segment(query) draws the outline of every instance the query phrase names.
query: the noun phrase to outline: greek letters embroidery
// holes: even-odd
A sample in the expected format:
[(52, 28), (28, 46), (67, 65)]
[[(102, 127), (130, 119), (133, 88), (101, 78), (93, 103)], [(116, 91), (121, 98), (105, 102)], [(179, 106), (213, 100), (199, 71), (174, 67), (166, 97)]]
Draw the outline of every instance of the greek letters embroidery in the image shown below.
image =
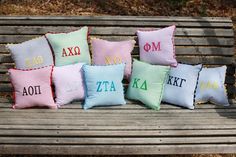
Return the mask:
[(24, 87), (23, 90), (23, 96), (26, 96), (31, 95), (29, 96), (41, 94), (41, 90), (39, 84), (38, 86), (34, 86)]
[(109, 92), (116, 91), (116, 89), (115, 85), (113, 81), (97, 81), (96, 86), (97, 84), (97, 90), (95, 91), (100, 92), (106, 92), (111, 91)]
[(161, 42), (153, 42), (149, 43), (146, 43), (143, 47), (143, 49), (147, 52), (152, 52), (161, 51)]
[(63, 48), (62, 53), (62, 57), (63, 57), (71, 56), (80, 55), (80, 48), (77, 46), (73, 47)]
[(203, 91), (208, 89), (212, 89), (215, 90), (219, 88), (219, 84), (218, 86), (217, 82), (213, 82), (207, 81), (209, 82), (200, 82), (200, 90)]
[(141, 82), (140, 83), (140, 79), (138, 78), (134, 78), (132, 85), (133, 88), (138, 88), (143, 90), (147, 90), (147, 81), (145, 80)]
[(40, 65), (43, 64), (44, 60), (42, 56), (37, 56), (35, 57), (31, 58), (33, 59), (27, 58), (25, 60), (25, 64), (27, 68), (31, 68), (36, 65)]
[(116, 56), (112, 58), (108, 56), (105, 56), (105, 63), (108, 64), (115, 64), (122, 63), (122, 60), (120, 56)]
[(168, 78), (167, 84), (172, 85), (178, 87), (182, 87), (182, 85), (185, 81), (186, 83), (186, 79), (175, 77), (169, 75)]

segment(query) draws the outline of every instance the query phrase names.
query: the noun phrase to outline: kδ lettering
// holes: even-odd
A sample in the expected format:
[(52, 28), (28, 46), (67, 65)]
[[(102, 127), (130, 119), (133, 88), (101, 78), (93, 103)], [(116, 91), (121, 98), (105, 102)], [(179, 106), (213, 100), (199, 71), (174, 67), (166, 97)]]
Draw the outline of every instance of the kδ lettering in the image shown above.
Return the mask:
[(142, 80), (138, 78), (134, 78), (132, 85), (133, 88), (138, 88), (143, 90), (147, 90), (148, 89), (147, 86), (147, 81), (146, 80), (142, 81), (140, 81)]

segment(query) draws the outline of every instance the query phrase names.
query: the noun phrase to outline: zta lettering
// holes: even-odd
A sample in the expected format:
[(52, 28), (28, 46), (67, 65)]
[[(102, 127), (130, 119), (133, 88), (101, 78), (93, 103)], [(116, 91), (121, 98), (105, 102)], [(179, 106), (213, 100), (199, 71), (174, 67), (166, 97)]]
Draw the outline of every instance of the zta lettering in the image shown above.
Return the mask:
[(62, 57), (63, 57), (71, 56), (80, 55), (80, 48), (77, 46), (73, 47), (63, 48), (62, 53)]
[(134, 78), (132, 86), (134, 88), (138, 88), (143, 90), (147, 90), (147, 81), (145, 80), (142, 82), (141, 83), (139, 78)]
[(183, 82), (186, 82), (186, 79), (178, 78), (179, 77), (174, 77), (169, 75), (168, 79), (167, 84), (179, 87), (182, 87)]
[(152, 41), (150, 45), (150, 43), (146, 43), (143, 47), (143, 49), (147, 52), (152, 52), (161, 51), (161, 42), (156, 42), (158, 43), (153, 42)]
[(30, 86), (28, 87), (24, 87), (23, 90), (23, 96), (26, 96), (31, 95), (29, 96), (41, 94), (41, 91), (40, 86)]
[(95, 91), (100, 92), (105, 92), (112, 91), (116, 91), (115, 85), (113, 81), (109, 82), (110, 81), (97, 81), (96, 86), (97, 84), (97, 90)]
[(200, 82), (200, 89), (201, 91), (209, 89), (211, 89), (215, 90), (219, 88), (218, 84), (216, 83), (218, 82), (213, 82), (207, 81), (209, 82)]
[(32, 66), (43, 64), (43, 60), (44, 61), (42, 56), (37, 56), (35, 57), (31, 58), (33, 59), (27, 58), (25, 60), (25, 64), (28, 68), (32, 68)]

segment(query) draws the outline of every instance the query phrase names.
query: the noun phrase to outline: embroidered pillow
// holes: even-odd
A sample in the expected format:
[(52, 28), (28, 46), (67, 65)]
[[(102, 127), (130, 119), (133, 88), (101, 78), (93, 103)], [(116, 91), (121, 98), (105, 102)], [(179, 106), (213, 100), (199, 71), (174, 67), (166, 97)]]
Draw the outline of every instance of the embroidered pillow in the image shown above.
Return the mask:
[(139, 42), (140, 56), (140, 60), (143, 61), (153, 64), (164, 65), (168, 65), (176, 67), (177, 66), (177, 62), (175, 56), (174, 36), (175, 29), (175, 25), (161, 29), (152, 31), (137, 31), (137, 34)]
[(88, 32), (88, 27), (82, 27), (80, 30), (68, 33), (59, 33), (55, 34), (50, 33), (46, 34), (46, 36), (53, 50), (55, 58), (55, 66), (60, 66), (72, 64), (80, 62), (91, 64), (88, 44), (87, 40)]
[(124, 94), (122, 80), (123, 80), (124, 70), (125, 64), (118, 64), (116, 65), (98, 66), (94, 66), (84, 65), (83, 68), (85, 81), (86, 89), (86, 96), (84, 105), (84, 109), (88, 109), (93, 107), (96, 106), (102, 106), (121, 105), (126, 104), (125, 100), (124, 99)]
[(83, 100), (84, 98), (84, 88), (82, 74), (82, 66), (85, 64), (81, 63), (77, 63), (77, 64), (68, 65), (59, 67), (54, 67), (53, 74), (53, 80), (55, 87), (56, 100), (56, 104), (59, 106), (70, 103), (71, 102), (74, 100)]
[(135, 41), (133, 40), (121, 41), (115, 42), (117, 41), (108, 41), (100, 39), (92, 39), (91, 43), (92, 47), (93, 63), (95, 65), (103, 65), (114, 64), (125, 63), (125, 77), (128, 78), (130, 77), (131, 73), (131, 63), (132, 59), (131, 57), (131, 53), (134, 47)]
[(195, 91), (199, 74), (200, 70), (201, 70), (202, 66), (201, 64), (193, 66), (192, 65), (182, 64), (177, 64), (179, 65), (175, 68), (171, 68), (170, 72), (167, 78), (165, 88), (164, 90), (163, 101), (169, 103), (191, 109), (194, 109), (194, 99)]
[(198, 87), (197, 85), (196, 94), (195, 103), (204, 103), (209, 101), (213, 103), (214, 104), (220, 104), (225, 106), (229, 106), (229, 104), (225, 87), (224, 85), (226, 72), (227, 67), (225, 66), (221, 66), (223, 67), (211, 68), (203, 68), (200, 73), (199, 78)]
[(52, 90), (51, 85), (51, 78), (53, 66), (49, 66), (43, 68), (31, 70), (25, 70), (9, 69), (9, 72), (11, 80), (12, 85), (14, 89), (14, 90), (13, 94), (15, 99), (15, 103), (13, 106), (13, 108), (19, 109), (33, 107), (41, 107), (45, 106), (51, 108), (57, 108), (56, 104), (54, 103)]
[(133, 69), (130, 82), (126, 96), (127, 98), (140, 101), (146, 105), (150, 108), (157, 110), (161, 109), (160, 108), (161, 98), (162, 100), (164, 86), (167, 74), (168, 74), (170, 68), (169, 66), (153, 65), (136, 60), (134, 60), (133, 65)]
[(8, 44), (7, 47), (10, 51), (13, 59), (15, 63), (17, 69), (21, 69), (25, 70), (28, 69), (44, 67), (46, 66), (53, 65), (53, 58), (51, 50), (45, 37), (43, 36), (38, 38), (37, 38), (18, 44)]

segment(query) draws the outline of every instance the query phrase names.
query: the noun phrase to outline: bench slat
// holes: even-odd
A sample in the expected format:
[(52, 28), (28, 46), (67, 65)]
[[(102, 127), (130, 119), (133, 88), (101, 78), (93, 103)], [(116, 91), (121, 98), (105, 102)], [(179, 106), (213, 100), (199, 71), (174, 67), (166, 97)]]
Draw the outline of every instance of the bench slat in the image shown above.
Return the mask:
[[(223, 65), (230, 65), (234, 63), (234, 58), (230, 57), (216, 56), (178, 56), (176, 57), (179, 63), (180, 62), (191, 64), (200, 64), (198, 63), (207, 64)], [(7, 55), (3, 54), (5, 55), (0, 55), (0, 63), (12, 63), (13, 61), (10, 55)], [(137, 55), (133, 55), (133, 58), (139, 58), (139, 56)]]
[(113, 20), (120, 21), (118, 20), (137, 21), (194, 21), (196, 22), (201, 21), (220, 22), (232, 22), (231, 18), (227, 17), (179, 17), (161, 16), (125, 16), (121, 15), (123, 16), (0, 16), (0, 20), (32, 20), (30, 21), (37, 20), (61, 20), (63, 21), (68, 20), (93, 20), (97, 21), (97, 20), (101, 21), (106, 20)]
[(147, 27), (164, 27), (172, 25), (176, 25), (178, 27), (193, 27), (214, 28), (232, 28), (233, 24), (230, 22), (219, 22), (201, 21), (197, 22), (187, 21), (167, 21), (169, 22), (163, 21), (137, 21), (135, 20), (131, 22), (130, 21), (120, 20), (119, 21), (114, 19), (115, 20), (67, 20), (66, 19), (60, 20), (44, 20), (40, 19), (34, 20), (23, 20), (15, 19), (13, 20), (0, 20), (0, 25), (16, 25), (23, 26), (21, 25), (39, 26), (37, 25), (44, 26), (121, 26), (136, 27), (140, 27), (140, 25)]
[(127, 145), (158, 145), (163, 144), (161, 145), (170, 144), (220, 144), (224, 143), (227, 144), (235, 144), (236, 142), (236, 137), (234, 136), (220, 137), (214, 136), (212, 137), (170, 137), (172, 138), (166, 137), (147, 137), (143, 138), (139, 137), (140, 138), (134, 137), (117, 137), (119, 138), (113, 137), (112, 138), (106, 137), (95, 138), (93, 137), (72, 137), (74, 138), (66, 137), (55, 137), (51, 138), (43, 137), (0, 137), (0, 144), (25, 144), (23, 145), (32, 144), (39, 144), (37, 143), (44, 144), (52, 145), (54, 144), (63, 145), (61, 144), (70, 145), (98, 145), (102, 144), (107, 145), (116, 145), (120, 144)]
[(236, 136), (236, 132), (232, 129), (214, 130), (202, 130), (198, 129), (194, 130), (145, 130), (78, 130), (63, 130), (59, 129), (53, 130), (44, 129), (40, 130), (24, 129), (18, 129), (10, 128), (12, 129), (1, 130), (0, 135), (1, 136), (5, 136), (20, 137), (22, 136), (27, 137), (31, 136), (32, 137), (38, 136), (36, 137), (48, 137), (46, 136), (55, 137), (65, 136), (68, 137), (88, 137), (88, 135), (94, 137), (147, 137), (167, 137), (178, 136), (182, 137), (189, 136), (193, 137), (204, 136)]
[(117, 154), (121, 155), (125, 155), (144, 154), (144, 155), (151, 154), (149, 155), (158, 154), (180, 154), (211, 153), (234, 153), (236, 149), (236, 144), (217, 144), (219, 145), (211, 144), (197, 144), (193, 145), (24, 145), (3, 145), (5, 146), (0, 145), (0, 152), (3, 154), (8, 154), (9, 151), (12, 154), (69, 154), (75, 154), (92, 155), (96, 154), (103, 155), (101, 154), (112, 155)]
[[(234, 54), (234, 48), (232, 47), (210, 47), (192, 46), (177, 46), (175, 47), (176, 51), (176, 54), (179, 55), (211, 55), (228, 56), (233, 56)], [(0, 51), (0, 56), (5, 55), (9, 55), (9, 51), (4, 47), (6, 46), (0, 45), (0, 50), (3, 46), (4, 48), (1, 49), (5, 49), (2, 51)], [(139, 54), (139, 49), (136, 45), (132, 53), (132, 54), (137, 55)]]
[(57, 125), (35, 125), (27, 124), (15, 125), (17, 124), (9, 125), (1, 125), (0, 123), (0, 128), (3, 129), (44, 129), (53, 130), (57, 129), (68, 130), (111, 130), (136, 130), (166, 130), (164, 129), (171, 130), (190, 130), (201, 129), (205, 130), (210, 129), (210, 130), (215, 129), (222, 130), (227, 129), (231, 129), (235, 130), (236, 129), (236, 125), (231, 125), (233, 124), (228, 125), (221, 123), (223, 124), (198, 124), (176, 125), (170, 124), (172, 125), (167, 124), (163, 125), (148, 126), (127, 126), (129, 125), (122, 126), (115, 126), (109, 125), (111, 126), (88, 126), (82, 125), (84, 126), (78, 125), (61, 125), (63, 124)]
[[(217, 39), (212, 37), (204, 38), (186, 37), (188, 38), (182, 37), (175, 37), (175, 45), (177, 46), (181, 46), (185, 45), (185, 46), (189, 45), (200, 46), (198, 45), (211, 46), (232, 46), (234, 45), (234, 41), (233, 38), (217, 38)], [(33, 39), (38, 37), (40, 36), (34, 35), (1, 35), (0, 38), (0, 42), (3, 43), (18, 43)], [(120, 41), (124, 40), (135, 39), (138, 44), (137, 37), (133, 36), (91, 36), (91, 38), (99, 38), (111, 41)]]
[[(14, 34), (21, 35), (41, 35), (45, 34), (49, 32), (55, 32), (53, 33), (60, 32), (68, 32), (77, 30), (81, 28), (81, 27), (60, 26), (54, 26), (56, 27), (50, 26), (46, 26), (48, 27), (42, 26), (0, 26), (0, 34), (3, 35), (16, 35)], [(195, 28), (176, 28), (175, 36), (186, 36), (191, 37), (189, 36), (209, 37), (207, 36), (214, 37), (234, 37), (234, 33), (232, 29), (225, 29), (203, 28), (199, 29)], [(139, 27), (141, 28), (129, 27), (91, 27), (90, 30), (90, 35), (109, 35), (107, 36), (116, 35), (121, 35), (128, 36), (135, 35), (136, 31), (140, 29), (144, 30), (157, 29), (162, 28), (160, 27), (145, 28)]]
[[(5, 84), (1, 83), (0, 86), (0, 92), (12, 92), (12, 85), (8, 83), (3, 83)], [(236, 92), (236, 87), (232, 85), (227, 85), (227, 87), (226, 85), (227, 91), (230, 95), (230, 93), (235, 94)], [(127, 86), (124, 87), (127, 88)]]

